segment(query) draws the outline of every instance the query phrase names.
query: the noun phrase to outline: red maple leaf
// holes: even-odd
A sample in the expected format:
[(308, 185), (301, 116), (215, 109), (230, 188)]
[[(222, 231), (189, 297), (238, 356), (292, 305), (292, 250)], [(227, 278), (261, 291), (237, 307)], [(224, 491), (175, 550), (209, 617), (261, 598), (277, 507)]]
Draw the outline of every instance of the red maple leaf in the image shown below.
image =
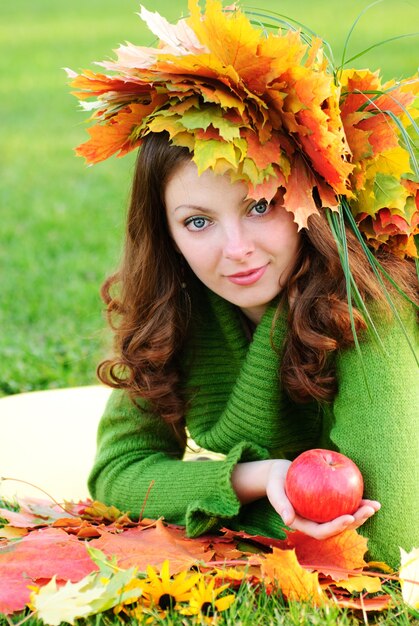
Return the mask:
[(173, 574), (189, 568), (198, 560), (202, 559), (209, 561), (214, 553), (209, 548), (208, 539), (186, 539), (184, 529), (179, 530), (175, 527), (165, 527), (159, 519), (152, 528), (143, 528), (139, 527), (130, 529), (118, 535), (113, 534), (104, 529), (101, 533), (101, 537), (90, 542), (90, 546), (102, 550), (106, 556), (115, 556), (119, 565), (125, 569), (135, 566), (140, 570), (145, 570), (148, 564), (159, 568), (167, 558), (170, 563), (170, 572)]
[(48, 581), (55, 575), (58, 580), (77, 582), (85, 576), (98, 569), (88, 554), (85, 543), (59, 529), (47, 528), (33, 531), (19, 541), (12, 543), (0, 548), (0, 589), (13, 588), (13, 593), (2, 593), (0, 611), (7, 614), (24, 608), (29, 599), (30, 591), (27, 586), (33, 584), (38, 580)]

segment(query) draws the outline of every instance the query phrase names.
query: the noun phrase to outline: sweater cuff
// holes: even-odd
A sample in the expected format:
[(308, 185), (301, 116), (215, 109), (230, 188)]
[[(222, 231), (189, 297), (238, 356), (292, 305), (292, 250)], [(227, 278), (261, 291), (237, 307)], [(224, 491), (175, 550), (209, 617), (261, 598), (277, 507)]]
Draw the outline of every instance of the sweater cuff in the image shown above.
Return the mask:
[(263, 498), (243, 506), (237, 518), (233, 520), (229, 527), (233, 530), (244, 530), (247, 534), (260, 535), (275, 539), (285, 539), (286, 535), (285, 531), (289, 530), (280, 516), (272, 506), (267, 498)]
[(191, 501), (186, 510), (186, 534), (190, 537), (196, 537), (202, 534), (211, 532), (225, 525), (225, 520), (229, 520), (239, 515), (241, 504), (232, 486), (231, 475), (237, 463), (269, 459), (269, 454), (267, 450), (254, 444), (242, 442), (232, 448), (223, 462), (220, 462), (218, 474), (216, 481), (217, 488), (216, 492), (203, 499)]

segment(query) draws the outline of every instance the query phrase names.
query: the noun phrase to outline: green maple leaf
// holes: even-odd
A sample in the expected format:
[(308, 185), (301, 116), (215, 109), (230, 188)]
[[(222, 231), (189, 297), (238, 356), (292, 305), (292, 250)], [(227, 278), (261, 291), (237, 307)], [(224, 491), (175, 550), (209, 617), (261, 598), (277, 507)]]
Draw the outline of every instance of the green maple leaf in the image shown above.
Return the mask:
[(197, 139), (195, 143), (194, 154), (194, 160), (197, 165), (199, 175), (209, 168), (214, 168), (215, 164), (218, 159), (224, 159), (236, 169), (238, 166), (238, 161), (236, 152), (233, 144), (231, 143), (217, 140), (201, 140)]
[(221, 110), (217, 107), (212, 107), (208, 106), (201, 109), (194, 108), (185, 112), (182, 118), (182, 124), (186, 129), (191, 130), (201, 129), (206, 130), (211, 125), (219, 131), (221, 137), (226, 141), (231, 141), (236, 138), (240, 137), (240, 128), (223, 117)]
[(377, 172), (374, 182), (374, 211), (377, 211), (382, 208), (400, 209), (403, 213), (406, 201), (406, 191), (400, 183), (400, 180), (388, 174)]
[(74, 625), (76, 619), (86, 617), (92, 614), (91, 603), (102, 595), (104, 588), (102, 584), (100, 588), (92, 586), (93, 576), (90, 575), (75, 583), (67, 582), (64, 586), (58, 587), (56, 581), (56, 577), (52, 578), (48, 584), (42, 587), (38, 591), (31, 594), (31, 605), (37, 613), (37, 616), (46, 624), (53, 626), (58, 626), (62, 622), (67, 622)]
[(31, 605), (45, 624), (56, 626), (63, 622), (74, 624), (77, 619), (83, 618), (103, 612), (124, 602), (135, 602), (142, 594), (142, 590), (139, 584), (135, 584), (136, 578), (136, 569), (132, 568), (125, 570), (120, 569), (99, 550), (88, 547), (87, 549), (91, 557), (99, 567), (101, 571), (92, 573), (75, 583), (69, 581), (63, 586), (57, 586), (55, 577), (46, 585), (31, 594)]

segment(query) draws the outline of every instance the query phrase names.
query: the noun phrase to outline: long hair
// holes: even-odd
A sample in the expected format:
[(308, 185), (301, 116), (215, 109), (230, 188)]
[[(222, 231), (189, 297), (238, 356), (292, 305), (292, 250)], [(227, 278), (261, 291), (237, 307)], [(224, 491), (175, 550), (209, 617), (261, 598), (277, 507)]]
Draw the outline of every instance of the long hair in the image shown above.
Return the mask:
[[(167, 133), (151, 133), (143, 143), (137, 159), (127, 222), (124, 256), (120, 270), (105, 282), (102, 289), (102, 296), (107, 306), (108, 319), (114, 330), (115, 356), (102, 362), (97, 369), (101, 381), (113, 387), (127, 389), (132, 398), (140, 397), (149, 401), (154, 412), (171, 424), (182, 423), (186, 406), (181, 391), (179, 356), (185, 340), (189, 321), (188, 297), (182, 287), (184, 267), (169, 234), (164, 203), (165, 185), (177, 167), (191, 157), (188, 149), (171, 145)], [(338, 390), (332, 356), (336, 351), (354, 344), (347, 299), (345, 279), (333, 236), (323, 211), (322, 215), (309, 217), (309, 228), (303, 231), (299, 257), (283, 292), (289, 306), (289, 330), (283, 352), (280, 375), (281, 383), (292, 399), (302, 402), (312, 400), (331, 401)], [(367, 262), (356, 236), (347, 227), (347, 235), (350, 265), (359, 290), (364, 299), (387, 305), (380, 286)], [(411, 263), (383, 254), (380, 261), (410, 298), (416, 299), (414, 272)], [(366, 328), (361, 313), (354, 309), (357, 332)]]
[(114, 331), (115, 356), (100, 363), (98, 369), (98, 379), (112, 387), (127, 389), (132, 398), (141, 397), (150, 401), (154, 411), (169, 422), (178, 422), (184, 412), (184, 405), (179, 388), (179, 370), (177, 359), (179, 348), (183, 343), (189, 316), (188, 299), (182, 288), (182, 271), (180, 255), (176, 252), (170, 237), (166, 221), (164, 202), (164, 189), (169, 176), (181, 163), (190, 158), (189, 150), (169, 145), (167, 133), (159, 133), (146, 139), (138, 154), (132, 188), (126, 228), (124, 254), (120, 270), (106, 280), (102, 288), (102, 297), (107, 307), (108, 320)]
[[(302, 231), (302, 244), (300, 257), (287, 285), (287, 295), (289, 306), (288, 323), (289, 327), (281, 364), (281, 383), (295, 401), (304, 402), (315, 399), (319, 401), (332, 401), (337, 392), (337, 382), (333, 357), (337, 351), (353, 345), (354, 340), (347, 294), (346, 281), (336, 244), (325, 214), (322, 210), (319, 215), (309, 217), (308, 228)], [(351, 272), (361, 296), (370, 311), (373, 303), (374, 312), (379, 312), (382, 317), (390, 319), (391, 309), (382, 287), (367, 260), (360, 242), (350, 227), (346, 225), (346, 235)], [(412, 260), (396, 258), (392, 253), (380, 252), (375, 255), (382, 266), (412, 302), (419, 303), (415, 265)], [(367, 327), (364, 317), (356, 307), (351, 306), (356, 332), (362, 339)], [(386, 288), (397, 307), (404, 298), (386, 281)]]

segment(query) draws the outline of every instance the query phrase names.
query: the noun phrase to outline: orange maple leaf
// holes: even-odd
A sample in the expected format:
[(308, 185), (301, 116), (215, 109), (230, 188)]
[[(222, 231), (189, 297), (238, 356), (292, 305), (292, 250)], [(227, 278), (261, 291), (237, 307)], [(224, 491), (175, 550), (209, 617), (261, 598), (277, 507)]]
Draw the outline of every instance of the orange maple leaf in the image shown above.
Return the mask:
[(366, 114), (358, 112), (352, 112), (342, 118), (347, 141), (352, 153), (352, 157), (354, 162), (373, 156), (373, 148), (368, 140), (372, 131), (358, 128), (357, 126), (364, 118)]
[(337, 596), (335, 598), (335, 602), (342, 608), (346, 608), (367, 611), (382, 611), (390, 607), (392, 603), (392, 597), (386, 593), (382, 595), (370, 598), (364, 598), (362, 595), (358, 598), (345, 598)]
[(99, 73), (95, 73), (90, 70), (84, 70), (82, 74), (74, 76), (71, 82), (71, 86), (82, 91), (71, 92), (73, 95), (82, 100), (95, 96), (99, 96), (109, 92), (118, 92), (119, 102), (124, 97), (120, 94), (128, 94), (128, 100), (132, 102), (132, 92), (138, 92), (149, 93), (150, 89), (149, 86), (141, 86), (138, 81), (122, 79), (116, 77), (112, 77)]
[(258, 169), (262, 170), (274, 163), (280, 164), (282, 159), (281, 156), (281, 142), (279, 136), (277, 135), (272, 136), (269, 140), (262, 144), (255, 132), (249, 129), (242, 129), (241, 136), (246, 139), (247, 145), (248, 146), (247, 153), (248, 157), (252, 159)]
[(363, 120), (357, 125), (357, 129), (365, 133), (368, 138), (368, 142), (372, 148), (373, 154), (378, 154), (387, 150), (389, 150), (398, 146), (399, 142), (397, 131), (397, 127), (389, 118), (387, 114), (383, 113), (378, 113)]
[(348, 577), (355, 570), (362, 569), (366, 564), (364, 557), (367, 550), (367, 539), (358, 534), (355, 530), (348, 530), (331, 537), (320, 541), (298, 531), (288, 532), (287, 538), (282, 544), (289, 549), (294, 549), (299, 562), (303, 566), (329, 576), (335, 580), (341, 580)]
[(278, 585), (284, 595), (288, 600), (305, 601), (309, 601), (317, 606), (328, 602), (327, 596), (322, 589), (319, 583), (318, 574), (309, 572), (301, 566), (297, 558), (295, 550), (281, 550), (277, 548), (273, 548), (273, 552), (265, 557), (260, 557), (262, 576), (267, 580), (266, 582)]
[(208, 539), (187, 539), (184, 535), (184, 530), (164, 526), (161, 520), (157, 520), (153, 528), (134, 528), (127, 530), (120, 535), (116, 535), (105, 530), (101, 531), (101, 537), (90, 542), (91, 546), (100, 550), (110, 557), (116, 557), (118, 564), (125, 569), (135, 566), (140, 570), (145, 570), (149, 564), (158, 569), (162, 566), (165, 560), (170, 560), (170, 573), (173, 574), (189, 568), (198, 560), (203, 559), (208, 562), (215, 553), (209, 547)]
[(144, 105), (136, 103), (129, 105), (114, 115), (106, 125), (98, 124), (89, 128), (90, 139), (76, 148), (76, 154), (85, 158), (87, 162), (92, 163), (100, 162), (119, 151), (118, 156), (122, 156), (139, 145), (142, 140), (130, 137), (134, 130), (143, 119), (143, 118), (152, 113), (156, 106), (156, 98), (148, 105)]
[(379, 76), (379, 71), (373, 72), (367, 69), (363, 70), (351, 69), (343, 71), (340, 78), (340, 82), (342, 86), (341, 102), (340, 106), (342, 117), (346, 117), (350, 114), (360, 110), (366, 106), (371, 100), (371, 92), (377, 91), (381, 88), (381, 84)]
[[(390, 113), (402, 119), (406, 111), (414, 100), (418, 87), (415, 81), (408, 81), (410, 91), (406, 93), (406, 86), (395, 87), (394, 82), (388, 82), (382, 85), (378, 72), (372, 72), (368, 70), (348, 70), (343, 73), (342, 82), (341, 115), (347, 139), (355, 161), (373, 156), (369, 153), (368, 144), (372, 153), (376, 154), (395, 147), (399, 142), (399, 128), (389, 114)], [(377, 97), (374, 92), (384, 92)]]
[[(243, 139), (245, 130), (251, 129), (253, 136), (244, 144), (235, 143), (235, 151), (242, 150), (239, 161), (225, 158), (225, 147), (212, 158), (205, 157), (204, 165), (218, 172), (225, 169), (225, 159), (232, 164), (228, 172), (234, 177), (240, 162), (242, 178), (249, 184), (251, 194), (256, 189), (268, 198), (276, 195), (274, 176), (277, 171), (287, 180), (294, 152), (303, 150), (308, 165), (332, 187), (335, 194), (347, 192), (347, 178), (353, 167), (347, 160), (349, 153), (339, 113), (338, 90), (322, 59), (321, 41), (314, 38), (311, 47), (303, 42), (299, 31), (266, 35), (263, 30), (256, 28), (240, 10), (223, 11), (220, 0), (208, 0), (202, 13), (197, 0), (189, 0), (190, 17), (177, 25), (170, 25), (159, 16), (144, 11), (142, 16), (153, 31), (153, 24), (164, 37), (159, 48), (147, 49), (130, 45), (120, 48), (117, 62), (103, 62), (101, 66), (120, 73), (116, 78), (87, 72), (73, 80), (73, 86), (82, 91), (81, 98), (98, 97), (91, 106), (96, 112), (92, 118), (110, 129), (91, 132), (91, 140), (76, 150), (92, 163), (119, 152), (119, 157), (141, 144), (140, 139), (150, 130), (157, 132), (166, 129), (169, 110), (171, 119), (168, 129), (172, 140), (191, 149), (201, 172), (202, 140), (208, 136), (215, 142), (222, 143), (224, 133), (205, 128), (205, 134), (188, 125), (182, 102), (189, 98), (194, 98), (194, 106), (204, 114), (214, 104), (221, 108), (224, 120), (232, 123)], [(157, 106), (149, 120), (138, 117), (137, 126), (132, 126), (136, 116), (127, 115), (128, 95), (134, 106), (147, 106), (157, 93), (167, 98)], [(181, 35), (177, 49), (167, 43), (178, 40)], [(301, 227), (307, 220), (296, 218)], [(253, 162), (253, 167), (244, 163), (245, 159)], [(312, 186), (305, 193), (310, 197)]]
[(60, 528), (64, 530), (69, 534), (74, 535), (81, 539), (87, 538), (100, 537), (100, 532), (97, 527), (93, 525), (89, 522), (80, 518), (63, 518), (54, 522), (52, 525), (53, 528)]
[(198, 2), (189, 2), (189, 8), (191, 15), (187, 22), (194, 31), (201, 43), (206, 46), (213, 58), (217, 58), (225, 68), (234, 68), (250, 90), (258, 93), (262, 93), (266, 84), (265, 75), (270, 68), (271, 62), (270, 56), (257, 54), (260, 40), (260, 33), (251, 24), (245, 15), (239, 11), (223, 13), (221, 3), (216, 0), (207, 0), (206, 5), (205, 15), (201, 17)]
[(313, 174), (308, 168), (300, 155), (296, 155), (286, 186), (286, 192), (284, 195), (284, 208), (294, 214), (296, 222), (300, 228), (307, 227), (308, 216), (319, 213), (313, 198), (313, 189), (315, 185), (315, 180)]

